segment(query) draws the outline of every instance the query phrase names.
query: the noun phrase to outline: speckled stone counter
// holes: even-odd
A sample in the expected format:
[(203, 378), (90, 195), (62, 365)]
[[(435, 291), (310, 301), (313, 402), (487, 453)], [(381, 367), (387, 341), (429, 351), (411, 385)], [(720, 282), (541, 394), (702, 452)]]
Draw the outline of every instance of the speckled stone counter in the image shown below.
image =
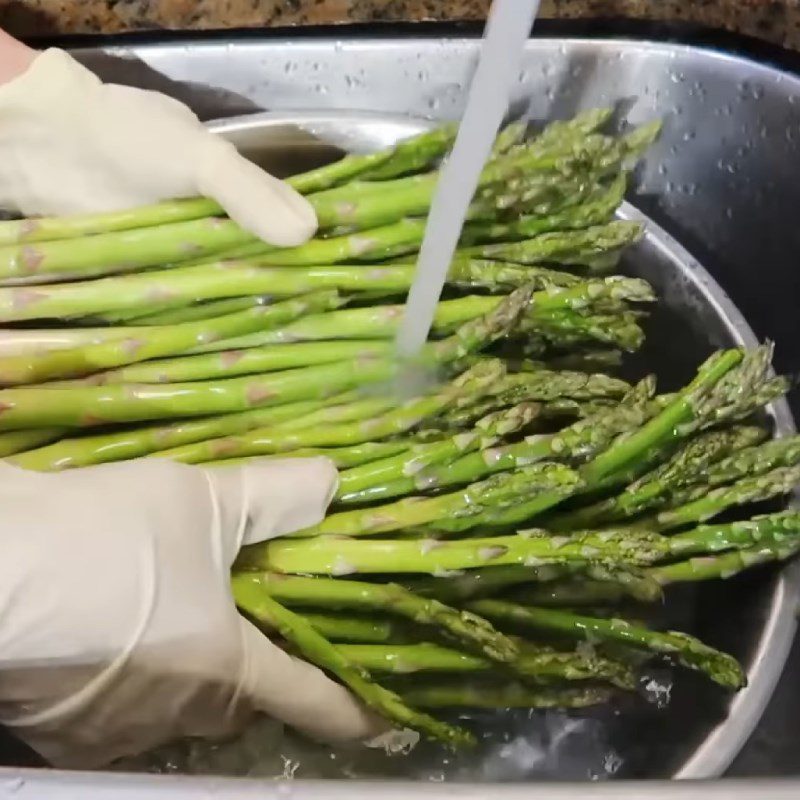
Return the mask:
[[(455, 20), (478, 20), (484, 18), (490, 0), (0, 0), (0, 26), (20, 36), (92, 33), (115, 33), (135, 30), (184, 29), (204, 30), (271, 26), (320, 25), (377, 22)], [(800, 48), (800, 0), (544, 0), (541, 13), (544, 18), (624, 18), (655, 21), (678, 20), (757, 37), (794, 48)]]

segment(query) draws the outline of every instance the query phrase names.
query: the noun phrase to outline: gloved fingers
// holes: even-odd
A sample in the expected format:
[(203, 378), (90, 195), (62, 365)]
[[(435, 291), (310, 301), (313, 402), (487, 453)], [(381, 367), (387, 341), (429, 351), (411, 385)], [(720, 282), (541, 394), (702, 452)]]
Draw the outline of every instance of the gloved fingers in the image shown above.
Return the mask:
[(358, 702), (348, 690), (328, 678), (323, 672), (307, 662), (291, 656), (272, 643), (267, 637), (247, 620), (240, 618), (245, 658), (243, 687), (248, 699), (256, 709), (278, 719), (312, 737), (323, 741), (366, 740), (385, 733), (389, 727), (387, 723)]
[(287, 184), (273, 177), (239, 154), (232, 145), (208, 134), (207, 146), (201, 149), (197, 175), (199, 193), (217, 201), (232, 219), (267, 243), (284, 247), (300, 245), (312, 237), (317, 227), (316, 213), (310, 203)]
[(227, 563), (232, 564), (241, 547), (297, 531), (316, 524), (322, 520), (338, 486), (338, 474), (333, 462), (323, 457), (307, 458), (268, 458), (230, 467), (220, 466), (205, 470), (209, 477), (215, 502), (220, 508), (221, 532)]

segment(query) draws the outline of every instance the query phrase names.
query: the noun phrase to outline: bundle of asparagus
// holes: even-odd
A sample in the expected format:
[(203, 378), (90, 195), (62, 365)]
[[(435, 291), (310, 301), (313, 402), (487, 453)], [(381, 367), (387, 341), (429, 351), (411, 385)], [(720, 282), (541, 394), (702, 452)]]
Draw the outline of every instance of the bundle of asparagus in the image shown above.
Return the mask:
[[(643, 342), (643, 309), (656, 298), (646, 281), (611, 273), (641, 226), (613, 219), (625, 191), (627, 172), (658, 133), (655, 123), (616, 137), (601, 133), (610, 112), (594, 109), (525, 139), (525, 126), (514, 124), (502, 131), (481, 179), (423, 358), (437, 369), (441, 383), (419, 396), (397, 401), (392, 343), (441, 160), (454, 139), (451, 126), (432, 130), (382, 153), (349, 157), (289, 180), (313, 204), (321, 223), (319, 236), (301, 247), (280, 251), (256, 241), (207, 200), (180, 200), (129, 212), (81, 217), (0, 222), (0, 320), (5, 326), (0, 375), (0, 456), (28, 470), (59, 470), (150, 455), (195, 464), (232, 464), (255, 457), (326, 454), (342, 473), (328, 518), (313, 528), (242, 552), (231, 580), (238, 607), (306, 658), (329, 671), (393, 724), (415, 728), (450, 745), (469, 744), (473, 734), (430, 716), (425, 709), (453, 706), (578, 708), (633, 690), (645, 661), (660, 658), (698, 671), (728, 690), (743, 687), (746, 675), (735, 659), (682, 632), (660, 630), (621, 616), (626, 605), (653, 603), (674, 583), (725, 578), (758, 564), (788, 559), (800, 549), (800, 513), (784, 510), (747, 518), (746, 505), (786, 496), (800, 480), (800, 438), (772, 439), (760, 410), (789, 387), (770, 372), (771, 346), (721, 351), (706, 360), (686, 388), (660, 395), (651, 375), (632, 385), (609, 373)], [(52, 347), (33, 347), (26, 328), (37, 322), (58, 333)], [(447, 676), (467, 672), (469, 683)]]

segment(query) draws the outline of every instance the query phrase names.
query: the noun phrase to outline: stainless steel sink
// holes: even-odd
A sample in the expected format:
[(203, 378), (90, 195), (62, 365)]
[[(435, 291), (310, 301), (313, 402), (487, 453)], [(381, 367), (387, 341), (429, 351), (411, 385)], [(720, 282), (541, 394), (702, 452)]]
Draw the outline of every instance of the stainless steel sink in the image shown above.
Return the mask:
[[(794, 76), (732, 56), (674, 45), (624, 41), (536, 40), (530, 43), (515, 94), (515, 111), (537, 119), (566, 115), (590, 105), (617, 104), (632, 123), (666, 115), (665, 134), (638, 175), (634, 202), (708, 267), (759, 335), (776, 339), (778, 368), (796, 367), (800, 361), (800, 324), (794, 308), (800, 298), (800, 274), (793, 263), (800, 250), (800, 227), (792, 223), (792, 213), (800, 204), (800, 186), (792, 174), (799, 161), (796, 138), (800, 140), (800, 82)], [(413, 117), (453, 117), (459, 113), (465, 84), (475, 57), (475, 41), (464, 39), (309, 39), (160, 45), (78, 51), (83, 60), (108, 79), (164, 90), (190, 103), (207, 118), (266, 109), (315, 120), (302, 134), (287, 124), (283, 146), (260, 153), (273, 171), (288, 172), (309, 155), (309, 141), (323, 137), (329, 147), (311, 146), (314, 156), (324, 160), (334, 148), (370, 149), (414, 128)], [(769, 571), (684, 599), (696, 633), (737, 653), (749, 666), (752, 686), (729, 707), (704, 686), (682, 675), (674, 688), (670, 714), (636, 716), (627, 724), (624, 774), (634, 777), (714, 777), (725, 770), (766, 705), (794, 635), (794, 610), (800, 571), (792, 566), (781, 575)], [(56, 773), (24, 774), (25, 787), (36, 787), (51, 797), (56, 788), (88, 798), (90, 789), (113, 797), (112, 788), (142, 789), (135, 779), (115, 776), (60, 779)], [(495, 782), (481, 787), (393, 784), (394, 791), (477, 794), (536, 795), (531, 784), (517, 788)], [(296, 783), (296, 792), (357, 795), (389, 792), (359, 780), (339, 785)], [(664, 784), (615, 784), (611, 796), (670, 796)], [(256, 119), (228, 131), (243, 149), (259, 149)], [(147, 787), (177, 797), (181, 785), (166, 779)], [(590, 777), (580, 760), (558, 777)], [(661, 323), (682, 343), (677, 317)], [(214, 791), (215, 783), (190, 783), (183, 790)], [(227, 789), (248, 797), (251, 786), (236, 784)], [(341, 126), (343, 109), (357, 124)], [(272, 790), (262, 785), (254, 790), (283, 793), (286, 783)], [(800, 793), (798, 784), (776, 789)], [(578, 740), (580, 748), (592, 747), (590, 740)], [(0, 771), (0, 798), (5, 788)], [(745, 796), (745, 785), (733, 792)]]

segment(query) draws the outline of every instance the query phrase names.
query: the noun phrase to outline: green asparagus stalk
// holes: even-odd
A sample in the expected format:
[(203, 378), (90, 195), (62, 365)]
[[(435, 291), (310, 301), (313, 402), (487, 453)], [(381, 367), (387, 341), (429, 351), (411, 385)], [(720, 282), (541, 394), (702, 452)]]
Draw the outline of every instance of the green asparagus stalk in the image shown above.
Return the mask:
[(509, 409), (490, 414), (478, 421), (474, 430), (462, 432), (439, 441), (414, 445), (406, 452), (354, 468), (341, 474), (336, 497), (341, 498), (402, 476), (413, 475), (422, 469), (436, 463), (443, 463), (467, 452), (489, 446), (500, 438), (523, 428), (537, 416), (539, 405), (532, 403), (521, 403)]
[[(310, 612), (306, 611), (302, 616), (319, 633), (327, 639), (334, 642), (367, 643), (376, 644), (389, 642), (396, 637), (395, 625), (389, 620), (375, 617)], [(349, 655), (350, 660), (355, 660)]]
[(510, 683), (500, 686), (481, 684), (470, 685), (460, 682), (456, 684), (439, 682), (420, 685), (401, 693), (404, 700), (415, 707), (424, 708), (436, 708), (459, 707), (492, 709), (505, 708), (527, 708), (531, 709), (558, 708), (583, 708), (608, 702), (612, 695), (610, 691), (602, 687), (590, 687), (569, 689), (535, 688), (516, 683)]
[[(484, 658), (430, 643), (404, 645), (366, 644), (341, 645), (340, 649), (348, 659), (372, 673), (376, 672), (405, 674), (422, 672), (471, 673), (495, 669), (496, 665)], [(588, 656), (575, 652), (560, 652), (534, 648), (522, 649), (522, 653), (506, 668), (520, 677), (540, 684), (558, 680), (579, 681), (588, 680), (607, 681), (621, 688), (631, 689), (635, 684), (635, 676), (627, 666), (599, 656)]]
[(495, 630), (493, 626), (478, 616), (446, 605), (436, 600), (419, 596), (396, 584), (390, 583), (370, 583), (347, 580), (333, 580), (325, 578), (293, 577), (264, 573), (240, 573), (235, 580), (247, 580), (260, 591), (287, 605), (335, 610), (378, 611), (403, 618), (416, 624), (431, 627), (449, 639), (467, 646), (470, 650), (484, 655), (492, 661), (505, 663), (513, 660), (518, 655), (518, 647), (512, 640)]
[[(559, 530), (579, 529), (616, 521), (623, 518), (631, 517), (665, 501), (669, 494), (702, 478), (709, 467), (725, 456), (763, 440), (767, 435), (765, 428), (754, 426), (735, 426), (730, 428), (704, 432), (692, 439), (666, 462), (630, 485), (620, 494), (566, 514), (560, 515), (547, 523), (549, 527)], [(800, 459), (800, 445), (797, 453)]]
[[(480, 363), (437, 392), (413, 399), (387, 411), (393, 404), (392, 400), (381, 397), (358, 401), (345, 408), (339, 422), (328, 416), (322, 424), (317, 424), (313, 413), (297, 421), (296, 425), (260, 428), (237, 436), (212, 439), (162, 451), (159, 456), (186, 463), (201, 463), (226, 456), (231, 457), (274, 454), (309, 447), (339, 447), (383, 439), (410, 430), (451, 404), (457, 404), (463, 398), (480, 395), (502, 371), (501, 362)], [(347, 413), (355, 405), (354, 413)]]
[(221, 209), (214, 201), (202, 198), (178, 200), (135, 208), (97, 214), (0, 221), (0, 245), (8, 245), (76, 238), (103, 233), (155, 226), (198, 219), (219, 214)]
[[(798, 529), (790, 517), (784, 522), (789, 531), (784, 532), (778, 524), (774, 533), (766, 532), (753, 546), (734, 551), (698, 556), (668, 564), (655, 566), (648, 569), (648, 575), (662, 585), (676, 583), (729, 578), (749, 568), (768, 563), (787, 560), (800, 551), (800, 539), (797, 535)], [(756, 518), (750, 522), (756, 522), (761, 518)]]
[(457, 529), (468, 528), (491, 520), (511, 508), (524, 508), (526, 513), (529, 505), (535, 505), (535, 496), (553, 491), (570, 492), (577, 480), (574, 472), (567, 467), (556, 464), (542, 464), (498, 475), (471, 485), (457, 492), (433, 497), (411, 497), (389, 504), (331, 514), (319, 524), (293, 535), (305, 537), (334, 533), (345, 536), (370, 536), (446, 520), (457, 521)]
[(344, 360), (362, 361), (388, 358), (393, 352), (393, 342), (385, 340), (354, 340), (350, 341), (332, 341), (304, 342), (264, 346), (241, 350), (228, 350), (164, 359), (127, 366), (99, 373), (87, 379), (87, 383), (102, 384), (135, 383), (171, 383), (267, 373), (313, 365), (328, 364)]
[[(800, 485), (800, 465), (792, 467), (781, 467), (762, 475), (745, 478), (730, 486), (724, 486), (705, 492), (697, 499), (664, 510), (650, 517), (637, 521), (637, 525), (644, 525), (653, 530), (666, 531), (689, 524), (713, 518), (732, 507), (763, 501), (791, 493)], [(676, 499), (680, 500), (680, 493)]]
[[(585, 460), (609, 445), (619, 434), (635, 429), (654, 413), (650, 403), (655, 387), (653, 379), (645, 379), (632, 389), (619, 405), (583, 419), (554, 434), (527, 437), (523, 441), (503, 446), (487, 448), (475, 453), (469, 453), (448, 464), (426, 467), (414, 475), (395, 479), (380, 485), (374, 484), (367, 490), (355, 491), (342, 495), (342, 499), (353, 504), (370, 499), (388, 498), (420, 491), (471, 482), (489, 474), (515, 469), (549, 459)], [(343, 486), (347, 480), (343, 475)]]
[[(266, 294), (262, 295), (255, 294), (242, 297), (226, 297), (221, 299), (195, 302), (187, 306), (184, 301), (165, 303), (161, 309), (152, 310), (152, 304), (147, 314), (134, 316), (130, 320), (137, 325), (171, 325), (200, 320), (209, 319), (249, 308), (255, 305), (267, 305), (270, 301), (270, 296)], [(113, 323), (113, 314), (103, 313), (103, 318)]]
[[(322, 407), (324, 403), (320, 400), (291, 403), (280, 406), (192, 420), (185, 420), (75, 438), (66, 438), (51, 445), (30, 450), (11, 459), (18, 466), (37, 471), (52, 471), (137, 458), (162, 450), (223, 435), (236, 433), (297, 418)], [(33, 435), (40, 429), (32, 428), (28, 431), (14, 432), (14, 436)]]
[[(301, 448), (280, 454), (277, 458), (284, 459), (289, 457), (298, 458), (316, 456), (323, 456), (331, 460), (337, 469), (346, 469), (364, 464), (373, 460), (404, 451), (410, 446), (410, 442), (400, 439), (394, 439), (384, 442), (368, 442), (361, 444), (344, 447), (317, 447)], [(255, 461), (263, 462), (266, 458), (262, 456), (247, 456), (231, 458), (223, 457), (209, 461), (199, 462), (207, 466), (232, 466)]]
[(366, 671), (350, 662), (339, 649), (323, 637), (303, 618), (283, 607), (261, 589), (259, 583), (246, 576), (233, 578), (232, 584), (234, 597), (238, 606), (261, 623), (277, 631), (284, 638), (296, 647), (307, 660), (332, 673), (338, 678), (372, 709), (394, 723), (423, 731), (432, 737), (450, 745), (464, 745), (473, 743), (472, 737), (466, 732), (441, 722), (409, 707), (394, 693), (373, 682)]
[(461, 253), (475, 257), (526, 264), (554, 263), (593, 268), (598, 262), (598, 257), (616, 252), (638, 240), (642, 234), (641, 224), (622, 221), (615, 221), (579, 230), (550, 232), (516, 243), (507, 243), (480, 245), (461, 249)]
[(76, 348), (52, 350), (36, 356), (30, 354), (0, 357), (0, 386), (14, 386), (38, 383), (53, 379), (83, 377), (105, 369), (146, 361), (183, 352), (192, 348), (199, 342), (203, 343), (277, 327), (311, 313), (336, 307), (342, 303), (336, 292), (321, 290), (270, 305), (259, 305), (221, 317), (173, 326), (154, 326), (143, 331), (135, 338), (124, 339)]
[[(37, 288), (23, 287), (0, 289), (0, 316), (6, 322), (145, 308), (156, 297), (169, 297), (169, 303), (188, 303), (200, 300), (226, 300), (227, 304), (242, 305), (242, 295), (286, 297), (323, 290), (406, 292), (413, 281), (415, 265), (386, 265), (373, 267), (340, 265), (284, 268), (259, 266), (247, 261), (220, 261), (209, 264), (110, 277), (99, 280), (48, 285)], [(535, 272), (524, 266), (461, 258), (457, 258), (451, 267), (449, 281), (455, 285), (486, 288), (501, 291), (532, 283), (531, 274), (544, 286), (565, 283), (567, 279), (547, 270)], [(166, 317), (164, 325), (192, 321), (192, 315), (203, 321), (228, 312), (217, 303), (157, 313), (155, 319)], [(265, 304), (252, 299), (245, 303), (245, 311)], [(213, 314), (203, 310), (207, 307), (219, 313)], [(154, 324), (152, 315), (145, 323)], [(143, 324), (141, 317), (133, 323)]]
[(469, 222), (465, 225), (459, 242), (462, 248), (494, 242), (505, 242), (536, 237), (540, 235), (563, 230), (578, 230), (607, 223), (623, 200), (627, 182), (624, 174), (620, 174), (608, 187), (599, 187), (583, 202), (549, 214), (522, 216), (508, 222)]
[[(455, 571), (510, 565), (533, 567), (578, 563), (575, 567), (583, 567), (588, 560), (628, 568), (691, 555), (749, 548), (765, 536), (773, 535), (777, 526), (786, 536), (798, 521), (764, 517), (745, 523), (703, 525), (675, 536), (664, 536), (642, 529), (623, 528), (581, 532), (566, 536), (549, 534), (539, 530), (524, 530), (512, 535), (452, 540), (430, 539), (375, 539), (351, 538), (344, 535), (314, 537), (303, 539), (287, 538), (245, 548), (241, 562), (255, 569), (269, 569), (277, 572), (334, 575), (353, 573), (376, 573), (399, 574), (418, 572), (445, 576)], [(345, 525), (338, 523), (327, 527), (334, 530)]]
[(735, 482), (741, 479), (761, 475), (781, 467), (793, 467), (800, 463), (800, 436), (796, 435), (768, 441), (756, 446), (750, 446), (734, 452), (711, 466), (701, 474), (696, 476), (694, 483), (701, 484), (706, 487), (714, 487)]
[(683, 432), (687, 435), (701, 424), (709, 409), (721, 406), (727, 401), (735, 402), (742, 389), (737, 386), (735, 396), (726, 392), (727, 384), (720, 387), (721, 379), (741, 363), (744, 357), (743, 351), (739, 349), (716, 352), (700, 367), (694, 380), (674, 398), (669, 405), (630, 436), (620, 439), (583, 468), (582, 474), (587, 484), (596, 484), (614, 473), (625, 469), (648, 451), (674, 440)]
[[(379, 338), (394, 338), (403, 308), (402, 304), (341, 310), (320, 315), (311, 315), (281, 329), (212, 343), (196, 348), (196, 352), (247, 348), (285, 342), (326, 339)], [(616, 276), (602, 280), (588, 281), (569, 287), (553, 287), (533, 293), (526, 317), (530, 325), (536, 326), (539, 319), (558, 330), (558, 321), (547, 316), (566, 310), (580, 308), (604, 298), (624, 299), (636, 302), (648, 302), (654, 299), (651, 287), (644, 281)], [(489, 313), (501, 302), (500, 298), (475, 295), (439, 302), (434, 320), (434, 332), (445, 332), (478, 316)], [(584, 327), (591, 323), (591, 317), (582, 317)], [(597, 331), (595, 335), (604, 335), (604, 331)], [(587, 330), (587, 337), (595, 334)]]
[(633, 625), (621, 619), (609, 619), (580, 616), (560, 610), (523, 606), (496, 600), (481, 600), (470, 603), (469, 608), (492, 619), (522, 627), (582, 639), (589, 636), (594, 641), (619, 643), (668, 657), (687, 667), (701, 672), (725, 688), (736, 690), (746, 686), (746, 677), (741, 667), (733, 657), (708, 646), (688, 634), (672, 631), (659, 632)]
[(489, 596), (520, 586), (526, 587), (520, 591), (536, 593), (541, 592), (542, 597), (549, 597), (550, 588), (571, 585), (582, 587), (587, 585), (604, 584), (609, 590), (613, 587), (620, 599), (626, 597), (643, 602), (652, 602), (662, 598), (660, 585), (646, 572), (630, 568), (610, 567), (596, 562), (579, 560), (559, 564), (551, 563), (538, 566), (506, 566), (477, 569), (456, 576), (444, 578), (425, 577), (404, 581), (404, 585), (419, 594), (436, 598), (448, 602), (462, 602), (468, 599)]
[(59, 439), (66, 433), (65, 429), (59, 428), (39, 428), (30, 430), (16, 431), (0, 434), (0, 458), (4, 458), (29, 451)]

